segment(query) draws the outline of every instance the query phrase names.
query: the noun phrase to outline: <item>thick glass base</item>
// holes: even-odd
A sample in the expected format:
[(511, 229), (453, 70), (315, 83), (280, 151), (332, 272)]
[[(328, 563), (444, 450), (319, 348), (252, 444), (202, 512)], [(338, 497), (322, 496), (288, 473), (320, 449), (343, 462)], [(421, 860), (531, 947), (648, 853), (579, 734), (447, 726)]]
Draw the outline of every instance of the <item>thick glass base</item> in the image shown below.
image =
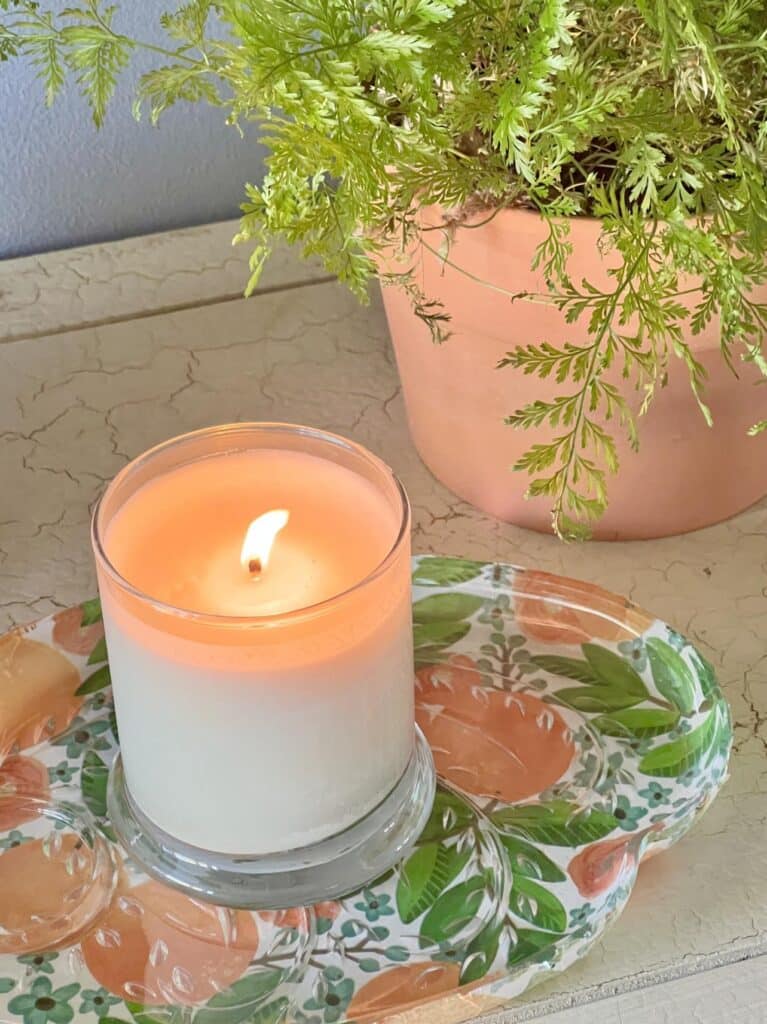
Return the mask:
[(399, 862), (413, 846), (426, 824), (434, 799), (436, 779), (431, 751), (423, 735), (417, 727), (414, 751), (406, 769), (396, 786), (369, 814), (344, 831), (312, 845), (282, 853), (253, 855), (217, 853), (189, 845), (164, 832), (141, 812), (127, 788), (121, 758), (117, 758), (109, 776), (108, 809), (115, 832), (125, 849), (150, 875), (199, 899), (223, 906), (257, 909), (277, 909), (310, 904), (339, 897), (364, 887)]

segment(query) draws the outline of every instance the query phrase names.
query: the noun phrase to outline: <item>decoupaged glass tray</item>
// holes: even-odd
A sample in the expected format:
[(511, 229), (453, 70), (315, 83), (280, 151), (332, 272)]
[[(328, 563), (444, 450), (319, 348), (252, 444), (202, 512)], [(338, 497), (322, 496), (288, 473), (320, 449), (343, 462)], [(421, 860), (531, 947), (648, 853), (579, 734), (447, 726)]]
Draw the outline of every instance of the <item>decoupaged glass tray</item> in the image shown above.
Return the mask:
[(729, 711), (709, 664), (681, 635), (624, 600), (588, 584), (503, 565), (425, 556), (413, 562), (417, 716), (433, 752), (440, 780), (434, 811), (416, 849), (399, 868), (344, 900), (265, 913), (205, 905), (147, 878), (116, 844), (106, 812), (106, 781), (118, 744), (98, 602), (91, 601), (0, 637), (0, 1020), (30, 1024), (68, 1024), (71, 1020), (131, 1024), (332, 1024), (380, 1021), (399, 1013), (443, 1021), (492, 1008), (583, 956), (627, 904), (642, 858), (666, 848), (683, 835), (710, 803), (725, 779), (732, 735)]

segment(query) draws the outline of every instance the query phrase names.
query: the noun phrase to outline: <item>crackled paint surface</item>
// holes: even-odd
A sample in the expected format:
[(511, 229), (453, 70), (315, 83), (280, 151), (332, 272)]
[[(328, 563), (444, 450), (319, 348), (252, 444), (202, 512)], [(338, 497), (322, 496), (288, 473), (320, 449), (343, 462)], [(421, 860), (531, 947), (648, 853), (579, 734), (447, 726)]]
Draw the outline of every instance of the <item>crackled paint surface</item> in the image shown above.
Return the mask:
[[(605, 1000), (615, 993), (705, 971), (767, 952), (767, 770), (767, 688), (764, 669), (767, 646), (764, 581), (767, 570), (767, 501), (729, 522), (688, 536), (631, 544), (568, 545), (491, 520), (449, 494), (422, 466), (410, 442), (380, 302), (361, 309), (339, 284), (313, 284), (262, 295), (250, 301), (218, 301), (238, 292), (240, 271), (228, 242), (228, 225), (43, 256), (35, 267), (25, 260), (5, 262), (0, 269), (0, 338), (36, 335), (36, 339), (0, 345), (0, 629), (73, 605), (95, 589), (88, 537), (89, 510), (106, 481), (130, 458), (167, 436), (213, 423), (241, 419), (294, 420), (345, 433), (382, 455), (404, 481), (413, 504), (414, 550), (520, 563), (542, 570), (587, 579), (628, 596), (673, 624), (713, 663), (733, 712), (735, 742), (729, 784), (689, 838), (642, 868), (632, 902), (605, 942), (597, 942), (589, 957), (515, 1002), (503, 1020), (524, 1021), (566, 1006)], [(301, 265), (287, 261), (268, 287), (306, 280)], [(162, 315), (145, 315), (177, 305), (194, 307)], [(464, 1016), (478, 1010), (464, 1005), (455, 1012)]]
[[(16, 694), (5, 715), (6, 759), (0, 766), (0, 985), (7, 1019), (32, 1024), (65, 1024), (73, 1015), (161, 1020), (235, 1024), (247, 1018), (263, 1024), (328, 1024), (377, 1018), (469, 986), (477, 998), (510, 999), (546, 973), (563, 970), (585, 955), (629, 900), (642, 858), (676, 843), (713, 800), (725, 776), (732, 735), (728, 708), (708, 662), (680, 634), (598, 587), (504, 565), (428, 556), (415, 560), (413, 572), (417, 718), (433, 751), (440, 781), (432, 815), (414, 851), (398, 868), (341, 901), (262, 915), (207, 906), (146, 878), (115, 843), (116, 884), (112, 888), (93, 872), (94, 853), (113, 840), (106, 804), (106, 781), (119, 744), (98, 601), (91, 601), (8, 635), (0, 664), (0, 695)], [(85, 808), (98, 824), (95, 840), (82, 827), (34, 812), (49, 795), (68, 807)], [(28, 660), (50, 650), (51, 684), (43, 695)], [(78, 934), (70, 941), (61, 933), (61, 906), (70, 906)], [(79, 916), (99, 899), (103, 911), (93, 920)]]

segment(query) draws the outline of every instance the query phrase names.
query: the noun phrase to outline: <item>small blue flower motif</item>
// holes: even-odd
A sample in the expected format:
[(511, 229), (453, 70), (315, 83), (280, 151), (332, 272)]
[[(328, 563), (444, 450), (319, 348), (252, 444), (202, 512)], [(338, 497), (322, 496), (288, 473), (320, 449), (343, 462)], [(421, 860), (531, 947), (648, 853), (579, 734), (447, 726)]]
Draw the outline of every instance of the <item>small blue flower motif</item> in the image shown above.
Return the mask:
[(654, 743), (652, 739), (646, 739), (633, 739), (629, 741), (627, 745), (629, 749), (639, 756), (642, 756), (654, 747)]
[(656, 782), (651, 782), (646, 788), (638, 791), (638, 795), (643, 798), (652, 806), (660, 806), (668, 802), (669, 797), (673, 791), (671, 788), (665, 787)]
[(590, 903), (586, 903), (570, 912), (570, 927), (577, 928), (587, 923), (594, 911), (594, 909)]
[(101, 735), (109, 729), (109, 721), (105, 719), (88, 722), (78, 717), (74, 721), (69, 730), (53, 741), (53, 746), (65, 746), (67, 758), (78, 759), (89, 749), (98, 750), (108, 750), (111, 744)]
[(683, 636), (673, 629), (668, 629), (668, 637), (667, 637), (669, 645), (678, 651), (680, 651), (687, 646), (687, 641)]
[(688, 786), (692, 785), (698, 777), (699, 773), (696, 768), (689, 769), (679, 776), (679, 782), (681, 785)]
[(491, 585), (494, 589), (505, 588), (511, 586), (514, 570), (509, 567), (497, 563), (486, 567), (483, 571), (483, 576)]
[(80, 989), (80, 985), (75, 983), (53, 990), (50, 979), (39, 975), (32, 984), (28, 992), (16, 996), (8, 1003), (8, 1008), (11, 1013), (22, 1017), (25, 1024), (69, 1024), (74, 1016), (74, 1011), (69, 1002)]
[(91, 696), (88, 700), (86, 705), (90, 710), (97, 711), (108, 705), (111, 706), (108, 690), (102, 690)]
[(13, 829), (0, 839), (0, 849), (7, 850), (21, 845), (26, 842), (28, 842), (30, 837), (25, 836), (18, 830)]
[(627, 797), (620, 795), (617, 799), (612, 813), (618, 822), (621, 829), (625, 831), (634, 831), (637, 829), (639, 820), (647, 814), (647, 809), (636, 807), (632, 807)]
[(645, 644), (642, 638), (636, 638), (632, 640), (619, 642), (617, 646), (619, 651), (628, 662), (639, 672), (643, 671), (647, 665), (647, 652)]
[(622, 886), (614, 890), (608, 897), (605, 904), (606, 908), (610, 911), (614, 911), (617, 908), (622, 907), (630, 894), (630, 888)]
[(364, 913), (366, 918), (370, 922), (376, 922), (380, 917), (394, 914), (394, 908), (390, 907), (391, 897), (385, 894), (378, 894), (366, 888), (363, 892), (363, 900), (354, 904), (354, 908)]
[(18, 957), (18, 961), (32, 971), (39, 974), (54, 974), (53, 962), (57, 959), (59, 954), (54, 952), (45, 953), (28, 954)]
[(48, 768), (49, 781), (52, 785), (58, 783), (65, 784), (71, 782), (77, 770), (76, 768), (71, 766), (67, 761), (62, 761), (57, 766)]
[(99, 1018), (109, 1015), (111, 1007), (120, 1003), (120, 999), (115, 997), (102, 987), (94, 990), (86, 989), (82, 990), (80, 994), (82, 1001), (79, 1010), (80, 1014), (89, 1013), (94, 1013)]
[(443, 942), (438, 945), (437, 950), (430, 953), (432, 959), (436, 961), (454, 963), (462, 963), (466, 953), (465, 947), (460, 948), (448, 942)]
[(354, 993), (354, 981), (344, 977), (342, 972), (339, 968), (329, 967), (324, 970), (322, 984), (317, 986), (315, 993), (304, 1005), (305, 1010), (321, 1011), (323, 1024), (333, 1024), (343, 1017)]
[(478, 617), (479, 622), (494, 626), (498, 630), (502, 629), (504, 617), (510, 614), (510, 598), (508, 594), (499, 594), (485, 604)]

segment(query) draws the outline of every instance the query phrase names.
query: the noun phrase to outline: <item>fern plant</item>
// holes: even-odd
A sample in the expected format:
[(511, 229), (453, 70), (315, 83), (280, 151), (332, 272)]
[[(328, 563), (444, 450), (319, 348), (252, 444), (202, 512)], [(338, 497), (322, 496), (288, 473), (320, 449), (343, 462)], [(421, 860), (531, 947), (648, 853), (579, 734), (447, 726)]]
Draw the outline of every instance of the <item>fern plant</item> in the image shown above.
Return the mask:
[[(524, 205), (541, 213), (549, 233), (535, 255), (549, 289), (543, 298), (585, 325), (582, 345), (545, 338), (511, 350), (500, 365), (556, 380), (561, 390), (553, 401), (533, 400), (507, 417), (512, 427), (553, 426), (553, 440), (532, 445), (516, 466), (530, 475), (529, 493), (550, 498), (555, 529), (562, 536), (579, 536), (607, 505), (607, 475), (618, 468), (614, 437), (602, 426), (605, 417), (635, 440), (637, 428), (624, 391), (608, 381), (605, 372), (618, 363), (630, 388), (643, 388), (645, 410), (663, 381), (671, 358), (684, 361), (703, 416), (711, 420), (705, 401), (705, 375), (681, 329), (690, 314), (680, 300), (694, 278), (692, 330), (698, 333), (717, 316), (723, 357), (735, 368), (744, 359), (767, 371), (762, 346), (767, 310), (751, 297), (767, 275), (767, 6), (760, 0), (193, 0), (162, 16), (166, 47), (121, 34), (117, 7), (90, 0), (56, 11), (22, 0), (0, 0), (0, 59), (27, 58), (37, 67), (49, 104), (71, 74), (91, 105), (95, 124), (101, 124), (118, 75), (137, 49), (152, 51), (157, 65), (140, 80), (134, 111), (155, 121), (178, 101), (217, 104), (235, 131), (256, 131), (269, 150), (263, 182), (247, 185), (239, 240), (252, 244), (250, 291), (277, 237), (302, 247), (365, 299), (381, 248), (435, 245), (418, 227), (418, 206), (437, 203), (456, 214)], [(582, 214), (602, 218), (603, 238), (620, 256), (607, 289), (571, 277), (568, 219)], [(397, 276), (438, 344), (449, 335), (449, 312), (420, 291), (412, 272)]]

